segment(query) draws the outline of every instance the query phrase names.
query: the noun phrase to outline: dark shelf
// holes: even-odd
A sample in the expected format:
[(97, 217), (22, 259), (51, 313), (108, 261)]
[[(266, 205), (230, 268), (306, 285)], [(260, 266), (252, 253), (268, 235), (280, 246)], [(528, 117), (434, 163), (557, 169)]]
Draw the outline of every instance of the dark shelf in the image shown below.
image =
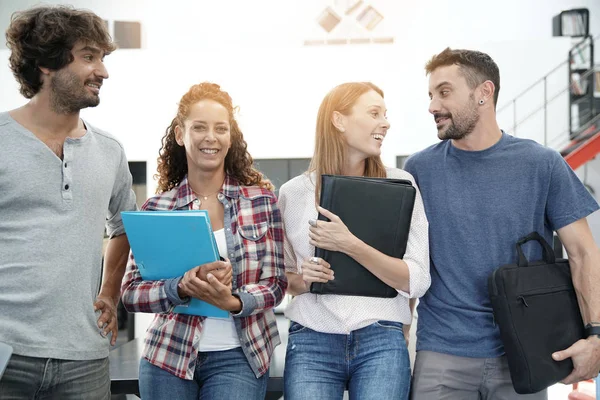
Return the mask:
[(577, 8), (575, 9), (565, 10), (552, 18), (552, 32), (553, 36), (585, 37), (589, 35), (589, 10), (586, 8)]
[[(585, 126), (600, 109), (600, 105), (597, 98), (594, 97), (595, 83), (595, 73), (590, 73), (594, 66), (594, 42), (592, 36), (586, 36), (569, 50), (568, 79), (570, 84), (569, 93), (569, 102), (570, 140), (577, 134), (579, 128)], [(579, 62), (574, 69), (572, 63), (576, 56), (587, 63)], [(577, 107), (577, 119), (573, 121), (573, 106)], [(569, 20), (572, 21), (581, 21), (582, 16)], [(588, 13), (583, 17), (587, 24)], [(579, 11), (587, 9), (569, 10), (572, 11)], [(580, 74), (574, 79), (573, 74)], [(573, 92), (581, 92), (581, 94), (577, 94)], [(572, 24), (569, 29), (573, 29)]]

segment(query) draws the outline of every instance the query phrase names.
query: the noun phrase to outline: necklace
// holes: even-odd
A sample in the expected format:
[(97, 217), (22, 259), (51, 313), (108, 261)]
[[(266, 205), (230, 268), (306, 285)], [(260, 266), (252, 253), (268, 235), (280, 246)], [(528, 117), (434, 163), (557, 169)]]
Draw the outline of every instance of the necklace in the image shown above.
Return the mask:
[[(224, 183), (224, 180), (223, 183), (221, 185), (215, 192), (208, 194), (205, 195), (200, 193), (196, 191), (194, 191), (195, 194), (200, 197), (205, 201), (207, 201), (209, 197), (211, 197), (218, 193), (221, 189)], [(199, 198), (198, 201), (199, 205), (203, 204), (202, 203)]]
[(221, 189), (220, 187), (218, 190), (212, 193), (205, 195), (199, 193), (195, 193), (199, 196), (202, 197), (203, 200), (207, 201), (209, 196), (210, 197), (218, 193)]

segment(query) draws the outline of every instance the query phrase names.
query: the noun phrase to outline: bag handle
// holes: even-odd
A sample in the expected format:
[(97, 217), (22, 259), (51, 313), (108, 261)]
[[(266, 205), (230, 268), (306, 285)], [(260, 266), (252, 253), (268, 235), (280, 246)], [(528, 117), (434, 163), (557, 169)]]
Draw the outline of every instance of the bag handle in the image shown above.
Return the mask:
[(523, 252), (521, 246), (527, 242), (534, 240), (538, 242), (542, 247), (543, 253), (543, 257), (544, 261), (548, 264), (553, 264), (557, 261), (553, 250), (546, 240), (537, 232), (535, 231), (517, 241), (516, 245), (518, 256), (518, 267), (528, 267), (528, 261)]

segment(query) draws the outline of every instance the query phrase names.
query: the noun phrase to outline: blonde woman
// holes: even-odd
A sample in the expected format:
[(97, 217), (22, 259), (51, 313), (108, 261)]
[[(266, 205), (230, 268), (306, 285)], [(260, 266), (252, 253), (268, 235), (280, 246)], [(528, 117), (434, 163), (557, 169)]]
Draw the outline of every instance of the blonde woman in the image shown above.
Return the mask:
[[(367, 245), (352, 234), (340, 219), (327, 210), (318, 207), (321, 174), (400, 178), (414, 181), (411, 175), (402, 170), (385, 167), (380, 159), (381, 149), (390, 125), (386, 117), (386, 107), (382, 90), (370, 83), (352, 82), (337, 86), (326, 95), (318, 111), (314, 154), (309, 171), (281, 186), (279, 200), (286, 235), (284, 257), (290, 293), (295, 296), (285, 312), (291, 321), (284, 376), (286, 400), (315, 399), (342, 399), (345, 388), (349, 390), (351, 399), (407, 399), (410, 386), (410, 363), (403, 329), (411, 322), (409, 299), (422, 296), (430, 285), (429, 267), (428, 226), (420, 194), (417, 194), (406, 252), (403, 259), (392, 258)], [(326, 282), (335, 278), (327, 262), (314, 256), (315, 247), (346, 253), (387, 284), (397, 289), (399, 295), (394, 298), (384, 298), (313, 294), (308, 291), (312, 282)], [(331, 221), (315, 222), (319, 212)], [(375, 203), (364, 207), (378, 207)]]

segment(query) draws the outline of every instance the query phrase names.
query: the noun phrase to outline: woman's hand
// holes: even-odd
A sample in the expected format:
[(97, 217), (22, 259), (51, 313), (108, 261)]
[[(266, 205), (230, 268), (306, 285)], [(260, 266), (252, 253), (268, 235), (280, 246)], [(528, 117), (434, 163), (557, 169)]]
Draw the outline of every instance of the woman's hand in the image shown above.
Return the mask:
[(322, 249), (342, 252), (347, 254), (356, 241), (356, 237), (350, 232), (346, 226), (338, 216), (317, 205), (317, 211), (331, 221), (313, 220), (309, 220), (310, 225), (309, 230), (310, 244)]
[(188, 271), (180, 281), (178, 291), (182, 292), (184, 296), (179, 297), (190, 296), (205, 301), (221, 309), (233, 312), (239, 312), (242, 308), (242, 304), (240, 299), (232, 294), (231, 285), (226, 285), (219, 281), (211, 271), (206, 274), (207, 282), (198, 277), (199, 271), (202, 267), (198, 266)]
[(207, 282), (203, 281), (200, 281), (200, 287), (202, 294), (200, 299), (216, 306), (221, 309), (235, 313), (242, 311), (242, 303), (240, 299), (232, 294), (231, 287), (220, 282), (212, 273), (207, 273)]
[(225, 261), (217, 261), (201, 265), (197, 273), (198, 278), (204, 281), (208, 281), (207, 278), (207, 274), (211, 273), (223, 284), (231, 287), (232, 277), (232, 267), (230, 262), (227, 260)]
[(181, 298), (188, 297), (193, 297), (205, 301), (222, 309), (235, 312), (241, 310), (241, 302), (238, 297), (233, 296), (231, 291), (232, 273), (232, 269), (231, 264), (227, 261), (216, 261), (198, 266), (191, 269), (185, 273), (178, 286), (178, 293)]
[(304, 260), (301, 266), (302, 270), (302, 277), (308, 290), (313, 282), (325, 283), (329, 281), (334, 279), (334, 271), (330, 269), (330, 264), (324, 260), (318, 257), (311, 257), (310, 259)]

